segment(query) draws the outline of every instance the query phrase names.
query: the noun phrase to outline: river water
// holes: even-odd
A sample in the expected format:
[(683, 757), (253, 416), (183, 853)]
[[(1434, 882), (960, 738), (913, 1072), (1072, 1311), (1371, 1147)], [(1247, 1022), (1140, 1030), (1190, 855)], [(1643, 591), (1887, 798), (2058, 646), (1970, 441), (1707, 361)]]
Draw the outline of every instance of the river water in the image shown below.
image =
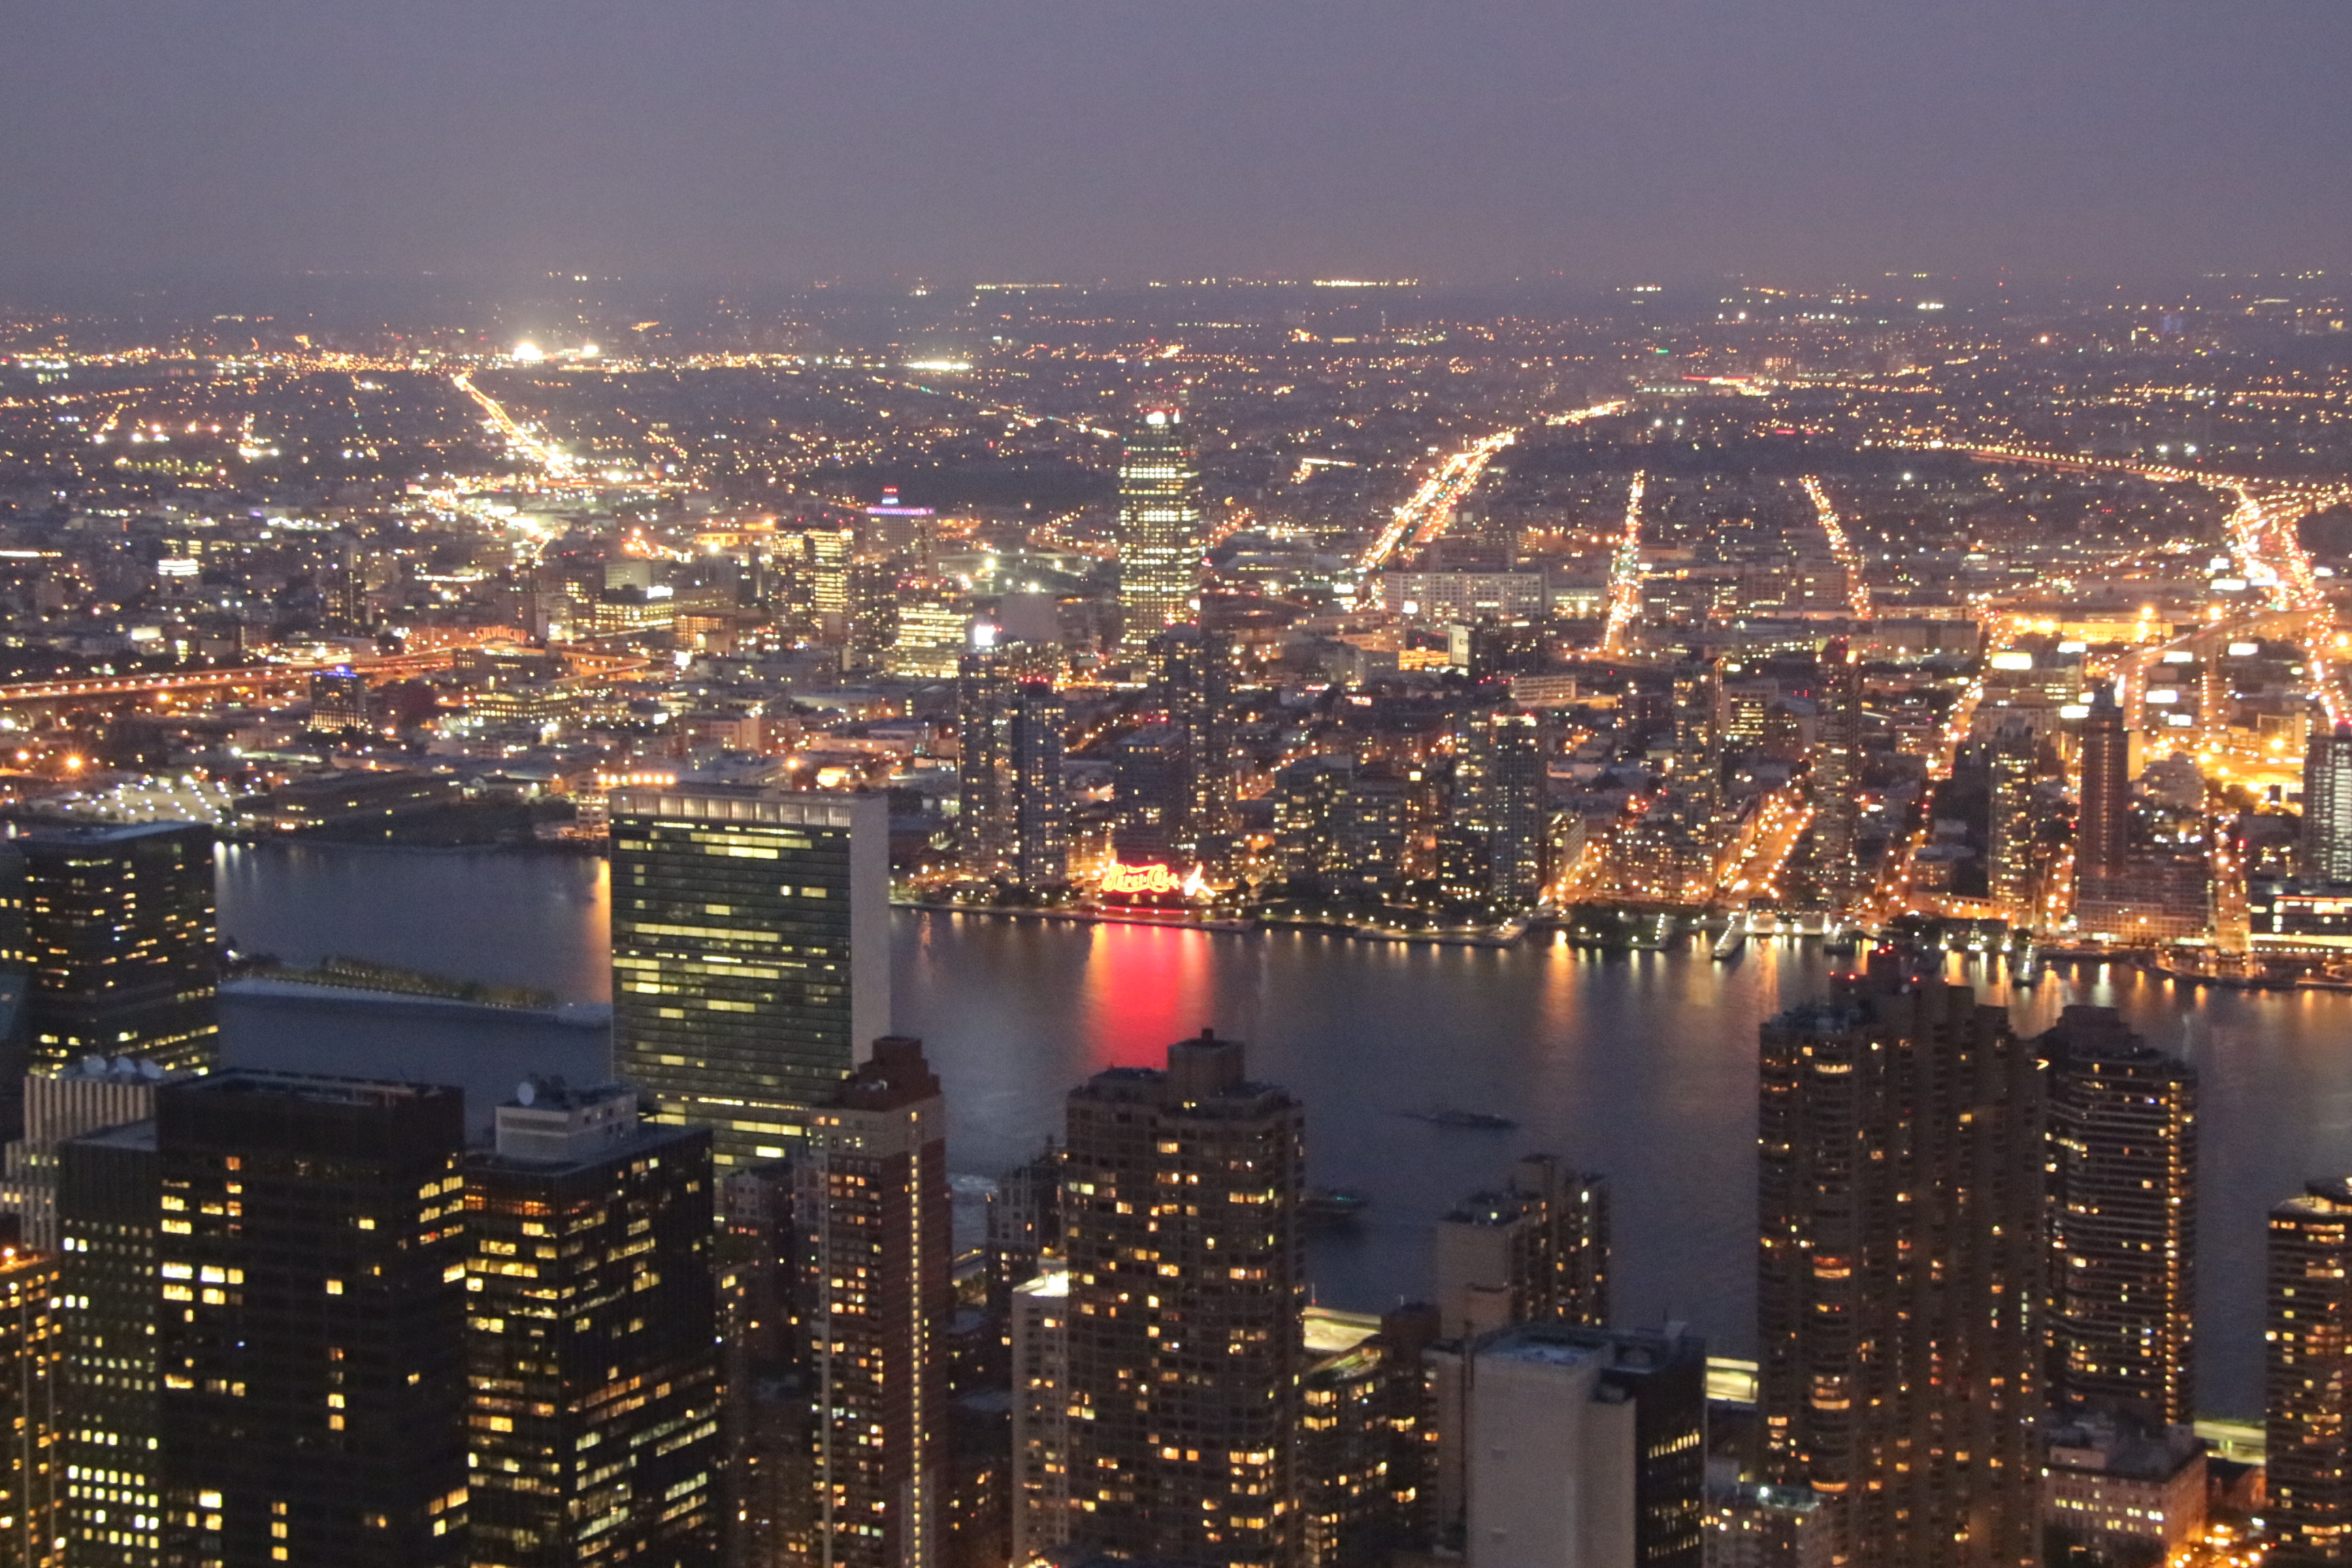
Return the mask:
[[(1752, 1354), (1756, 1026), (1781, 1006), (1823, 989), (1826, 965), (1817, 947), (1756, 942), (1727, 964), (1691, 951), (1602, 956), (1557, 945), (1496, 950), (1384, 945), (1320, 935), (1202, 933), (1139, 926), (1074, 926), (902, 911), (893, 915), (895, 1027), (923, 1037), (950, 1097), (951, 1169), (991, 1175), (1020, 1161), (1059, 1125), (1062, 1096), (1100, 1067), (1156, 1063), (1168, 1042), (1209, 1026), (1248, 1041), (1254, 1075), (1286, 1085), (1307, 1106), (1311, 1180), (1366, 1190), (1374, 1204), (1353, 1229), (1314, 1238), (1308, 1265), (1321, 1300), (1371, 1310), (1428, 1289), (1431, 1222), (1458, 1197), (1498, 1180), (1514, 1154), (1545, 1149), (1612, 1178), (1617, 1317), (1629, 1324), (1687, 1319), (1720, 1353)], [(2263, 1214), (2309, 1176), (2352, 1172), (2352, 994), (2192, 993), (2127, 969), (2055, 972), (2012, 999), (1997, 973), (1955, 972), (2038, 1031), (2069, 1001), (2116, 1005), (2155, 1044), (2187, 1054), (2202, 1073), (2200, 1402), (2209, 1415), (2259, 1415)], [(221, 928), (245, 947), (303, 963), (338, 952), (590, 1000), (608, 999), (606, 863), (584, 857), (267, 846), (221, 850)], [(580, 1029), (398, 1012), (236, 1000), (225, 1011), (231, 1061), (334, 1068), (394, 1061), (485, 1094), (525, 1070), (591, 1071), (595, 1053)], [(1399, 1113), (1442, 1103), (1516, 1117), (1514, 1132), (1443, 1130)]]

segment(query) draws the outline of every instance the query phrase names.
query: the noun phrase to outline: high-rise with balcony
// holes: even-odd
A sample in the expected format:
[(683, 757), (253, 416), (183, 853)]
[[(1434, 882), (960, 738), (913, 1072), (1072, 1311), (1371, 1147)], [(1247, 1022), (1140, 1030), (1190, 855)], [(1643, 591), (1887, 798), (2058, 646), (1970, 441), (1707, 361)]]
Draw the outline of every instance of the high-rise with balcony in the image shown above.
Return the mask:
[(874, 1042), (871, 1057), (813, 1116), (807, 1149), (793, 1163), (805, 1384), (813, 1399), (810, 1468), (814, 1493), (812, 1526), (820, 1560), (841, 1568), (939, 1568), (947, 1528), (947, 1338), (952, 1309), (953, 1247), (942, 1092), (916, 1039), (886, 1037)]
[(612, 799), (612, 925), (615, 1069), (658, 1101), (660, 1121), (710, 1125), (719, 1168), (783, 1158), (807, 1130), (806, 1108), (827, 1100), (888, 1024), (887, 818), (881, 796), (690, 786), (614, 790)]
[(2273, 1563), (2298, 1564), (2352, 1564), (2352, 1180), (2335, 1178), (2309, 1183), (2305, 1192), (2273, 1207), (2269, 1217), (2265, 1331), (2266, 1498), (2264, 1515), (2275, 1547)]
[(1181, 409), (1157, 408), (1143, 412), (1128, 432), (1121, 463), (1118, 530), (1122, 656), (1132, 662), (1146, 659), (1154, 640), (1170, 627), (1192, 620), (1206, 540), (1196, 454)]
[(1166, 1069), (1110, 1068), (1069, 1095), (1065, 1182), (1070, 1540), (1084, 1546), (1150, 1560), (1244, 1568), (1294, 1568), (1304, 1547), (1293, 1445), (1299, 1416), (1304, 1294), (1297, 1204), (1303, 1178), (1303, 1111), (1287, 1092), (1247, 1076), (1242, 1043), (1203, 1033), (1169, 1047)]
[(2040, 1066), (2000, 1009), (1978, 1005), (1969, 988), (1943, 984), (1909, 955), (1882, 950), (1861, 975), (1837, 981), (1830, 998), (1785, 1012), (1760, 1029), (1759, 1331), (1766, 1481), (1822, 1496), (1833, 1515), (1834, 1563), (2007, 1568), (2038, 1562), (2040, 1370), (2043, 1279), (2043, 1109)]
[(2153, 1049), (2108, 1008), (2068, 1006), (2055, 1027), (2035, 1042), (2049, 1064), (2050, 1392), (2053, 1402), (2117, 1408), (2156, 1424), (2189, 1424), (2195, 1415), (2193, 1338), (2197, 1223), (2197, 1075), (2188, 1065)]

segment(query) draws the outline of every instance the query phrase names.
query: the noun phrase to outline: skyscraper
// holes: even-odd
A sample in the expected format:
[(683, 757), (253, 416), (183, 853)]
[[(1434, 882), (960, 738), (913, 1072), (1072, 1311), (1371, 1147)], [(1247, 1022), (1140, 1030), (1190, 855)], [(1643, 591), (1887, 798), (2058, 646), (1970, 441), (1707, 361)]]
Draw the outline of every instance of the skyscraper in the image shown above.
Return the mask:
[(964, 656), (958, 685), (959, 811), (957, 822), (959, 850), (966, 875), (1029, 889), (1065, 883), (1068, 876), (1068, 807), (1062, 776), (1065, 710), (1060, 698), (1048, 683), (1019, 679), (998, 653), (978, 652)]
[(1146, 411), (1127, 435), (1121, 468), (1118, 537), (1122, 620), (1121, 655), (1132, 662), (1147, 658), (1153, 640), (1170, 626), (1192, 620), (1205, 541), (1199, 469), (1180, 409), (1161, 408)]
[(789, 1163), (739, 1168), (720, 1184), (724, 1219), (719, 1243), (719, 1288), (723, 1312), (727, 1402), (724, 1421), (729, 1459), (726, 1562), (733, 1568), (797, 1568), (809, 1562), (815, 1498), (810, 1462), (813, 1404), (803, 1364), (800, 1305), (803, 1273)]
[(819, 1559), (838, 1568), (938, 1568), (946, 1528), (948, 1384), (945, 1348), (952, 1303), (953, 1249), (941, 1089), (916, 1039), (887, 1037), (874, 1041), (871, 1057), (812, 1118), (808, 1151), (795, 1161), (795, 1215), (805, 1272), (802, 1287), (808, 1386), (814, 1398), (812, 1462)]
[(1297, 1205), (1303, 1180), (1303, 1111), (1281, 1089), (1247, 1079), (1242, 1045), (1207, 1031), (1169, 1047), (1167, 1069), (1110, 1068), (1072, 1092), (1068, 1100), (1065, 1205), (1068, 1291), (1070, 1539), (1085, 1545), (1141, 1557), (1247, 1568), (1293, 1568), (1301, 1546), (1292, 1439), (1298, 1420), (1303, 1285)]
[(1233, 647), (1228, 635), (1185, 625), (1170, 629), (1162, 638), (1162, 677), (1170, 720), (1181, 739), (1180, 818), (1172, 836), (1177, 849), (1198, 863), (1221, 867), (1229, 856), (1234, 831), (1236, 792), (1233, 727)]
[(1998, 1008), (1978, 1006), (1969, 988), (1941, 984), (1905, 954), (1881, 950), (1862, 975), (1839, 980), (1830, 999), (1787, 1011), (1760, 1030), (1759, 1339), (1767, 1482), (1822, 1493), (1835, 1512), (1836, 1563), (1984, 1568), (2038, 1561), (2038, 1468), (2035, 1456), (2043, 1265), (2042, 1096), (2037, 1060)]
[(2127, 736), (2122, 711), (2108, 690), (2096, 691), (2081, 731), (2081, 782), (2074, 868), (2079, 884), (2091, 884), (2119, 878), (2126, 868), (2129, 842), (2130, 786)]
[(2195, 1416), (2193, 1344), (2197, 1191), (2196, 1073), (2132, 1034), (2112, 1009), (2072, 1005), (2036, 1044), (2049, 1063), (2051, 1332), (2050, 1389), (2053, 1400), (2126, 1408), (2144, 1421), (2187, 1425)]
[(1025, 1564), (1067, 1542), (1072, 1523), (1072, 1479), (1070, 1470), (1068, 1363), (1070, 1276), (1059, 1258), (1048, 1258), (1035, 1276), (1013, 1288), (1009, 1305), (1013, 1377), (1013, 1560)]
[(1462, 1429), (1468, 1474), (1462, 1540), (1466, 1568), (1700, 1567), (1704, 1540), (1704, 1342), (1672, 1326), (1661, 1332), (1529, 1324), (1486, 1336), (1465, 1351), (1475, 1365), (1462, 1384), (1466, 1406)]
[(212, 831), (198, 825), (166, 823), (134, 826), (45, 829), (16, 841), (28, 878), (27, 924), (34, 977), (26, 1009), (34, 1068), (52, 1070), (92, 1054), (150, 1059), (167, 1068), (207, 1070), (217, 1054), (217, 974)]
[(717, 1562), (719, 1531), (719, 1373), (712, 1273), (713, 1199), (708, 1130), (640, 1125), (635, 1091), (614, 1084), (589, 1089), (528, 1081), (513, 1102), (497, 1109), (494, 1149), (468, 1158), (466, 1185), (467, 1337), (473, 1562), (518, 1568), (646, 1563), (705, 1567)]
[(1386, 1562), (1392, 1549), (1419, 1542), (1426, 1455), (1424, 1373), (1421, 1356), (1435, 1326), (1427, 1309), (1405, 1306), (1383, 1318), (1310, 1307), (1305, 1314), (1303, 1337), (1306, 1355), (1297, 1459), (1305, 1568), (1347, 1568)]
[(806, 1127), (806, 1107), (825, 1101), (888, 1024), (887, 813), (881, 797), (709, 786), (614, 791), (611, 802), (615, 1070), (657, 1098), (662, 1120), (712, 1125), (719, 1167), (782, 1158)]
[(1832, 642), (1822, 657), (1822, 687), (1819, 742), (1812, 759), (1810, 793), (1814, 811), (1812, 828), (1812, 877), (1823, 899), (1835, 910), (1849, 906), (1866, 888), (1859, 855), (1864, 720), (1861, 665), (1852, 648), (1841, 640)]
[(2336, 1178), (2310, 1183), (2305, 1191), (2270, 1211), (2265, 1331), (2266, 1497), (2264, 1518), (2276, 1545), (2273, 1563), (2337, 1564), (2352, 1563), (2352, 1181)]
[(163, 1526), (157, 1249), (161, 1193), (154, 1123), (147, 1121), (89, 1133), (57, 1145), (55, 1206), (64, 1357), (58, 1399), (65, 1473), (63, 1528), (71, 1562), (97, 1568), (156, 1568), (162, 1561)]
[(152, 1063), (92, 1057), (57, 1073), (29, 1075), (25, 1081), (26, 1137), (6, 1146), (6, 1174), (19, 1215), (24, 1243), (37, 1251), (56, 1252), (59, 1239), (57, 1214), (58, 1148), (65, 1141), (108, 1127), (145, 1121), (152, 1115), (152, 1093), (166, 1075)]
[(0, 1247), (0, 1558), (32, 1568), (49, 1568), (62, 1562), (64, 1467), (56, 1402), (63, 1336), (58, 1315), (58, 1265), (53, 1257)]
[(1507, 907), (1527, 909), (1541, 898), (1547, 879), (1549, 837), (1548, 771), (1535, 716), (1516, 710), (1489, 710), (1472, 716), (1458, 739), (1453, 825), (1475, 837), (1485, 847), (1488, 896)]
[(457, 1568), (468, 1563), (462, 1094), (453, 1089), (242, 1070), (163, 1087), (156, 1099), (161, 1303), (156, 1325), (167, 1562), (332, 1563), (358, 1568)]
[(1988, 858), (1989, 896), (2006, 911), (2012, 924), (2031, 928), (2034, 923), (2034, 847), (2036, 826), (2033, 807), (2035, 742), (2031, 728), (2006, 725), (1991, 742)]
[(2306, 880), (2328, 883), (2352, 882), (2352, 725), (2337, 725), (2329, 732), (2313, 734), (2308, 745), (2304, 771), (2299, 871)]

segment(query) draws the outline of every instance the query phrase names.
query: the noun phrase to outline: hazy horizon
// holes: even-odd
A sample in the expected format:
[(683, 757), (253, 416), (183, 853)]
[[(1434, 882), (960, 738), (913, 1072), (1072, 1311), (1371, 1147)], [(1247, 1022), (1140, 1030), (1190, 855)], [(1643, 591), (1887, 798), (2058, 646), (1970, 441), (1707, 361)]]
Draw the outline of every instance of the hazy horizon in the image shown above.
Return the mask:
[(579, 272), (674, 288), (731, 279), (877, 288), (936, 279), (1415, 277), (1465, 289), (1558, 276), (1579, 286), (1751, 275), (1790, 283), (1867, 282), (1883, 272), (2154, 279), (2352, 264), (2352, 107), (2336, 80), (2352, 51), (2352, 5), (2312, 0), (2231, 6), (2000, 0), (1929, 10), (1817, 0), (1767, 12), (1713, 0), (1625, 7), (1522, 0), (1105, 3), (906, 0), (853, 8), (799, 0), (678, 0), (655, 10), (591, 0), (424, 0), (358, 11), (289, 0), (84, 0), (0, 24), (0, 287), (336, 273), (478, 279)]

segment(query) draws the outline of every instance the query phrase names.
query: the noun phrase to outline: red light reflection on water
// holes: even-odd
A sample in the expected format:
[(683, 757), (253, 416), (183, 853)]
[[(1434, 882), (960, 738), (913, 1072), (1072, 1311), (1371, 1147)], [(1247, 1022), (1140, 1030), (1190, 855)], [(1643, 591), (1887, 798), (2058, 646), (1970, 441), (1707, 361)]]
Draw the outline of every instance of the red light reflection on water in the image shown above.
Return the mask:
[(1202, 932), (1150, 926), (1104, 923), (1091, 928), (1089, 949), (1076, 1003), (1087, 1059), (1094, 1068), (1163, 1065), (1167, 1046), (1210, 1025), (1232, 1032), (1217, 1016), (1211, 937)]

